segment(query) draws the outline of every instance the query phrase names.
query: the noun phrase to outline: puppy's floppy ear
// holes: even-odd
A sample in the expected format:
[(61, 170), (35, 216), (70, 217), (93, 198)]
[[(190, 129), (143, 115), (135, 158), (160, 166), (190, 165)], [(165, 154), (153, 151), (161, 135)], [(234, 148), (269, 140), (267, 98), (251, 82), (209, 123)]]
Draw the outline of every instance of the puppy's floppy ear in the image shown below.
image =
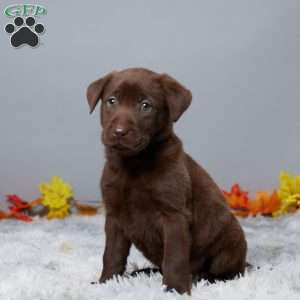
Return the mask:
[(192, 99), (192, 95), (190, 91), (169, 75), (165, 74), (159, 75), (159, 80), (163, 88), (165, 95), (165, 97), (169, 111), (171, 120), (174, 122), (176, 122), (187, 108), (188, 108), (190, 104)]
[(90, 109), (90, 113), (92, 113), (94, 110), (97, 104), (101, 98), (102, 97), (105, 85), (111, 80), (113, 73), (114, 72), (112, 72), (97, 80), (93, 82), (88, 86), (86, 96), (87, 94), (87, 98)]

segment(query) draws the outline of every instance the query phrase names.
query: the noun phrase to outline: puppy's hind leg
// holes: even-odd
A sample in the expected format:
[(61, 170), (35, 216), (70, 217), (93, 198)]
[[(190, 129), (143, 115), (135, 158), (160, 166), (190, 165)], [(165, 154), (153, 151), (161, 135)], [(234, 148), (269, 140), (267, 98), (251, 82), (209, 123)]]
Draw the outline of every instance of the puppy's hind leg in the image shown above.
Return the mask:
[(247, 248), (245, 240), (241, 240), (238, 244), (234, 244), (221, 250), (216, 256), (211, 259), (211, 263), (209, 267), (207, 275), (207, 279), (211, 282), (216, 282), (214, 281), (220, 280), (224, 281), (233, 279), (237, 276), (241, 276), (244, 274), (246, 266), (246, 256)]

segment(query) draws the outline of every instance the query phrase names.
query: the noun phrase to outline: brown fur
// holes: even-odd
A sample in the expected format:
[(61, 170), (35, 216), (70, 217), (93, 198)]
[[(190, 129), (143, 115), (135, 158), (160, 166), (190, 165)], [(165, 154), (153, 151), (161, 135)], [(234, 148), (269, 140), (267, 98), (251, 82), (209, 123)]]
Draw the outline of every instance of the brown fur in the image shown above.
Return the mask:
[[(103, 267), (100, 283), (104, 282), (116, 275), (121, 275), (125, 272), (127, 258), (132, 243), (155, 265), (161, 269), (164, 283), (168, 289), (175, 289), (180, 293), (190, 293), (192, 278), (206, 278), (212, 281), (218, 279), (225, 280), (244, 273), (247, 247), (244, 234), (238, 222), (227, 207), (222, 193), (208, 174), (187, 154), (183, 151), (182, 143), (173, 131), (173, 124), (189, 106), (192, 98), (191, 93), (174, 79), (165, 74), (158, 74), (142, 68), (135, 68), (117, 72), (113, 72), (94, 82), (88, 87), (87, 98), (92, 112), (101, 98), (101, 123), (103, 127), (102, 140), (105, 146), (107, 161), (105, 165), (101, 181), (101, 187), (106, 210), (106, 222), (105, 226), (106, 244), (103, 259)], [(147, 108), (142, 103), (146, 98)], [(109, 99), (112, 95), (114, 100)]]

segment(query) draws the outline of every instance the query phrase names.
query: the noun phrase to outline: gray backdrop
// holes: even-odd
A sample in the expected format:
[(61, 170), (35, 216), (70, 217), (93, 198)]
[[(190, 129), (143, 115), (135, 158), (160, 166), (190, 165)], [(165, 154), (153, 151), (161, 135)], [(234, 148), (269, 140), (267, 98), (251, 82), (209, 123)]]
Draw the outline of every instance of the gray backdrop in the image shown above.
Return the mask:
[[(173, 75), (193, 92), (193, 104), (176, 126), (177, 133), (184, 141), (185, 149), (204, 166), (220, 185), (227, 188), (236, 180), (253, 192), (257, 189), (273, 189), (277, 184), (277, 173), (282, 169), (300, 173), (300, 58), (300, 1), (198, 1), (162, 1), (120, 1), (65, 1), (53, 0), (49, 1), (28, 1), (45, 5), (49, 14), (39, 20), (46, 26), (46, 32), (41, 38), (42, 44), (34, 50), (26, 46), (19, 49), (11, 48), (9, 37), (2, 27), (10, 20), (1, 15), (0, 46), (0, 197), (7, 193), (17, 193), (28, 199), (38, 196), (37, 184), (50, 179), (52, 175), (59, 175), (74, 185), (77, 199), (86, 200), (99, 199), (98, 181), (104, 161), (103, 150), (99, 142), (100, 133), (98, 112), (89, 117), (85, 93), (86, 87), (91, 81), (113, 69), (120, 69), (131, 66), (142, 66)], [(22, 1), (4, 1), (0, 5), (1, 11), (8, 4)]]

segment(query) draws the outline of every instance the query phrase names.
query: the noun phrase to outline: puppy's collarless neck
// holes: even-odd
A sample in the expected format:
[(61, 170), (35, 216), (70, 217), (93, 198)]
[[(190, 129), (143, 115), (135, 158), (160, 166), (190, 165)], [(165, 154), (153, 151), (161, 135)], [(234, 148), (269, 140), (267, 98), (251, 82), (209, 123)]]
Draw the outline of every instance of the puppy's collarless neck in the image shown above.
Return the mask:
[(117, 171), (123, 170), (127, 173), (131, 173), (138, 174), (140, 170), (148, 170), (150, 171), (155, 169), (160, 166), (163, 161), (168, 160), (175, 160), (180, 153), (182, 153), (182, 144), (179, 138), (173, 133), (169, 135), (164, 137), (158, 137), (157, 139), (153, 139), (145, 149), (138, 153), (134, 155), (123, 155), (117, 151), (110, 149), (106, 148), (106, 156), (109, 166)]

